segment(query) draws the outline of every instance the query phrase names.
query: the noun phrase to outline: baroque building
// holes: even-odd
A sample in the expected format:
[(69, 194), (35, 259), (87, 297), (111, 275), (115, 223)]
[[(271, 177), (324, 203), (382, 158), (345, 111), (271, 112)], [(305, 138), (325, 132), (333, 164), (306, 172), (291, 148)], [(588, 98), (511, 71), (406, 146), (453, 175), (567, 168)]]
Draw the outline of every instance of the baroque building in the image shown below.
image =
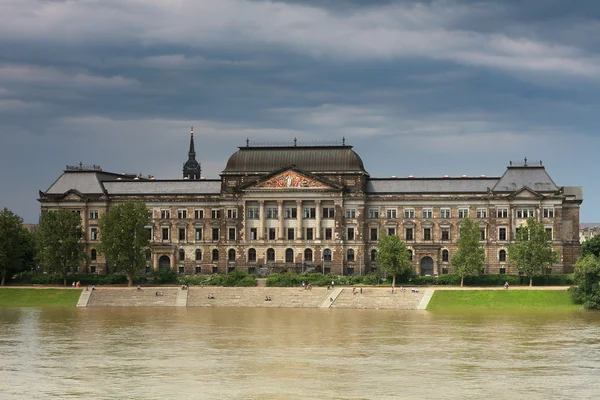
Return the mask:
[(377, 243), (382, 234), (397, 235), (408, 244), (416, 273), (422, 275), (438, 275), (452, 272), (451, 259), (458, 249), (459, 223), (468, 216), (479, 225), (486, 254), (485, 274), (517, 273), (509, 264), (507, 249), (517, 230), (531, 216), (544, 224), (554, 249), (560, 253), (560, 263), (551, 267), (553, 273), (571, 273), (579, 253), (579, 212), (583, 197), (582, 187), (556, 185), (541, 162), (511, 162), (501, 176), (418, 178), (371, 178), (359, 156), (344, 140), (339, 145), (299, 146), (296, 140), (288, 146), (253, 146), (249, 141), (230, 156), (219, 179), (203, 179), (196, 156), (192, 129), (188, 157), (183, 168), (183, 179), (167, 180), (104, 171), (98, 166), (67, 166), (60, 177), (45, 191), (39, 193), (42, 213), (64, 207), (81, 215), (88, 259), (81, 272), (106, 273), (104, 260), (97, 250), (101, 233), (98, 228), (98, 219), (114, 205), (127, 200), (144, 201), (149, 209), (151, 241), (147, 269), (174, 269), (182, 274), (228, 272), (239, 270), (255, 273), (289, 270), (322, 272), (349, 275), (377, 271)]

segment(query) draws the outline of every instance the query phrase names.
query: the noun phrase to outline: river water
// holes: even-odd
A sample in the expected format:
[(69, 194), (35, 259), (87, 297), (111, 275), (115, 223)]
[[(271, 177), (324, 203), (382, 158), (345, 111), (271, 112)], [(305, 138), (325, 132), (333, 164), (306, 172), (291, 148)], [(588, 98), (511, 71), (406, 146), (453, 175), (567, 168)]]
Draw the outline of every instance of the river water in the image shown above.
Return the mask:
[(0, 399), (350, 399), (482, 399), (591, 399), (600, 396), (600, 312), (445, 312), (313, 309), (141, 308), (0, 308)]

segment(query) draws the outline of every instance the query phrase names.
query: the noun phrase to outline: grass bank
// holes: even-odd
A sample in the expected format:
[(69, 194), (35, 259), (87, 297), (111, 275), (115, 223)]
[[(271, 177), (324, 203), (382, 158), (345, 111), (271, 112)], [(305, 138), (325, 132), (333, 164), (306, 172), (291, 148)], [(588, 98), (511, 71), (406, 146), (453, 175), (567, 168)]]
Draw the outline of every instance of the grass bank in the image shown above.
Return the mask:
[(13, 288), (0, 289), (0, 307), (35, 307), (60, 306), (75, 307), (80, 296), (82, 290), (70, 289), (43, 289)]
[(436, 290), (431, 300), (428, 305), (427, 310), (435, 311), (440, 310), (575, 310), (582, 309), (580, 305), (574, 304), (569, 293), (564, 290), (537, 290), (533, 291), (525, 290)]

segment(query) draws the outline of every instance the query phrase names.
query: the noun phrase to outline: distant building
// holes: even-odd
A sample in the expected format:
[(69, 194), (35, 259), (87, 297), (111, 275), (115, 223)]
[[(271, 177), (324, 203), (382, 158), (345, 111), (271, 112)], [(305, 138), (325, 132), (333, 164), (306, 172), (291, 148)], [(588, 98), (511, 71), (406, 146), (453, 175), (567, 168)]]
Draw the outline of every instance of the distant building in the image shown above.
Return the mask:
[(582, 243), (600, 234), (600, 223), (581, 223), (580, 226), (579, 233), (579, 237), (580, 243)]
[(37, 224), (30, 224), (24, 223), (23, 226), (26, 229), (31, 233), (34, 233), (37, 229), (39, 225)]
[(579, 254), (579, 213), (584, 194), (581, 187), (556, 185), (540, 162), (511, 163), (501, 177), (449, 177), (419, 178), (411, 177), (372, 178), (351, 146), (345, 144), (312, 146), (293, 144), (286, 146), (252, 145), (248, 142), (231, 155), (218, 179), (202, 179), (196, 158), (193, 130), (188, 155), (183, 168), (183, 180), (159, 180), (128, 174), (109, 173), (96, 166), (71, 166), (45, 191), (39, 193), (42, 213), (66, 207), (81, 215), (89, 261), (81, 269), (94, 273), (105, 272), (104, 258), (97, 252), (100, 234), (97, 220), (114, 205), (129, 199), (146, 201), (152, 220), (148, 226), (152, 238), (148, 269), (174, 269), (182, 274), (209, 273), (242, 270), (252, 273), (289, 270), (300, 271), (305, 270), (348, 275), (377, 271), (377, 242), (382, 235), (397, 235), (408, 244), (415, 270), (419, 275), (438, 275), (452, 272), (451, 260), (457, 249), (460, 221), (467, 216), (479, 225), (486, 254), (485, 273), (517, 273), (509, 266), (507, 248), (514, 239), (516, 230), (531, 215), (544, 224), (555, 249), (561, 256), (558, 264), (551, 267), (554, 273), (570, 272)]

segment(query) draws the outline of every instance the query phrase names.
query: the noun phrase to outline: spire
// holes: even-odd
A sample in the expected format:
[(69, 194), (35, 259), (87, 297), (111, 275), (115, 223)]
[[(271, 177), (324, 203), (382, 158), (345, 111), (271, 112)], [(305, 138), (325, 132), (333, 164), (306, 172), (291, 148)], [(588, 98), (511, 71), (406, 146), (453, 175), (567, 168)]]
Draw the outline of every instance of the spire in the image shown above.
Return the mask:
[(184, 163), (183, 168), (183, 179), (197, 180), (201, 178), (201, 168), (200, 164), (196, 160), (196, 155), (194, 141), (194, 131), (192, 126), (190, 130), (190, 142), (188, 156), (188, 160)]

